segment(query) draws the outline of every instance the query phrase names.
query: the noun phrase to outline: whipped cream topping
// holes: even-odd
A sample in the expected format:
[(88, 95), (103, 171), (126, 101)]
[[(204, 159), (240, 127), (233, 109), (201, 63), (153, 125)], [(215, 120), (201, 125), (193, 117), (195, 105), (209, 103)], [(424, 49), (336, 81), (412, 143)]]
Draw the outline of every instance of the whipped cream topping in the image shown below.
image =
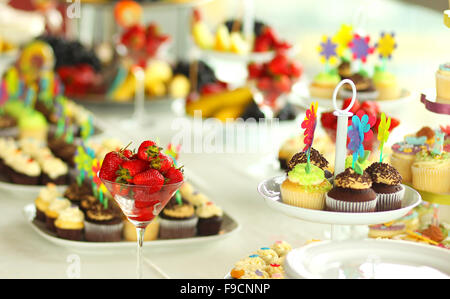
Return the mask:
[(55, 199), (61, 196), (61, 194), (56, 185), (55, 184), (49, 183), (46, 187), (42, 188), (39, 193), (39, 198), (44, 201), (46, 202), (50, 202)]
[(68, 173), (68, 168), (67, 164), (62, 161), (61, 159), (57, 158), (51, 158), (43, 161), (42, 166), (42, 171), (48, 175), (51, 179), (55, 179), (59, 177)]

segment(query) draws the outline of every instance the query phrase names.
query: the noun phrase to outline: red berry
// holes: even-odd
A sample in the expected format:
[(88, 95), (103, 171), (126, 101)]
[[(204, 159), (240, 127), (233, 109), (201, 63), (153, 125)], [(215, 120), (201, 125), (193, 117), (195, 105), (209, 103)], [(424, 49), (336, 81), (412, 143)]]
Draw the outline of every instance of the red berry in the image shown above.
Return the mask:
[(290, 74), (292, 77), (299, 78), (302, 74), (303, 70), (301, 65), (297, 62), (293, 61), (293, 63), (292, 61), (289, 67), (290, 69)]
[(272, 79), (270, 77), (266, 76), (262, 77), (260, 77), (257, 82), (257, 87), (261, 90), (263, 91), (268, 90), (271, 88), (272, 83)]
[(102, 179), (114, 182), (117, 178), (117, 174), (116, 174), (120, 167), (125, 161), (122, 157), (118, 152), (113, 151), (106, 154), (104, 159), (99, 173), (99, 177)]
[(261, 35), (255, 38), (254, 47), (253, 51), (256, 52), (265, 52), (270, 51), (271, 47), (271, 42), (270, 38), (266, 36)]
[(148, 140), (141, 143), (138, 150), (138, 158), (142, 160), (149, 161), (150, 161), (158, 156), (160, 152), (160, 149), (155, 142), (151, 141)]
[(166, 155), (162, 153), (160, 153), (158, 157), (154, 159), (150, 162), (151, 167), (158, 170), (163, 174), (167, 172), (173, 165), (173, 160), (169, 157)]
[(279, 76), (275, 79), (274, 84), (275, 89), (281, 92), (289, 92), (291, 89), (291, 82), (290, 78), (286, 75), (282, 75), (280, 76)]
[(149, 186), (151, 187), (148, 193), (152, 193), (157, 192), (161, 189), (164, 184), (164, 177), (158, 170), (154, 169), (150, 169), (136, 175), (133, 179), (133, 184), (138, 185), (142, 185)]
[(259, 78), (262, 74), (263, 73), (263, 69), (261, 65), (256, 63), (249, 63), (247, 67), (250, 80), (251, 79)]
[(131, 183), (133, 182), (133, 178), (138, 174), (148, 169), (149, 167), (149, 163), (143, 160), (133, 160), (125, 161), (119, 168), (117, 172), (117, 176), (116, 181), (121, 182), (126, 182)]
[(165, 176), (167, 180), (166, 184), (171, 184), (181, 182), (184, 180), (183, 173), (179, 169), (172, 167), (166, 172)]

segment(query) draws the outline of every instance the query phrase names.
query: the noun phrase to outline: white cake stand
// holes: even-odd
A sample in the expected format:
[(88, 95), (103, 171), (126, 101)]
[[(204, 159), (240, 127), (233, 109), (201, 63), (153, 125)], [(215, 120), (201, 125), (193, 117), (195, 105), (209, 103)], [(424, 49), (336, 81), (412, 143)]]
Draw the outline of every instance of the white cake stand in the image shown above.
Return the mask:
[(336, 212), (332, 211), (307, 209), (289, 205), (283, 202), (281, 197), (280, 186), (287, 176), (283, 175), (264, 180), (258, 186), (258, 191), (262, 196), (268, 206), (274, 210), (282, 213), (288, 216), (302, 220), (316, 223), (331, 224), (331, 239), (339, 240), (352, 238), (356, 236), (349, 236), (349, 233), (354, 234), (358, 226), (362, 226), (366, 227), (370, 225), (383, 223), (395, 220), (404, 216), (413, 208), (420, 204), (421, 200), (420, 194), (412, 188), (404, 185), (405, 189), (405, 194), (402, 202), (402, 206), (400, 209), (378, 212), (356, 213)]

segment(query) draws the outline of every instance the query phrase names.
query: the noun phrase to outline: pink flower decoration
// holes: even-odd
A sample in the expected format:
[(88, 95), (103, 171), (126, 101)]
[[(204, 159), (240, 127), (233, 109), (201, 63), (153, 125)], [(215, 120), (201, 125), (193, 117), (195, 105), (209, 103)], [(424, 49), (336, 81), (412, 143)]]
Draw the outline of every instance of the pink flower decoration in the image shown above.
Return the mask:
[(373, 53), (375, 49), (375, 48), (369, 45), (370, 41), (370, 37), (369, 36), (363, 37), (355, 33), (352, 40), (348, 45), (351, 50), (353, 55), (353, 59), (359, 59), (364, 63), (366, 62), (367, 58), (368, 55)]
[(314, 137), (314, 134), (317, 122), (317, 107), (318, 103), (316, 102), (311, 104), (310, 109), (306, 110), (306, 115), (304, 120), (301, 124), (301, 128), (305, 129), (304, 134), (304, 142), (305, 146), (303, 150), (303, 151), (307, 151), (312, 145)]

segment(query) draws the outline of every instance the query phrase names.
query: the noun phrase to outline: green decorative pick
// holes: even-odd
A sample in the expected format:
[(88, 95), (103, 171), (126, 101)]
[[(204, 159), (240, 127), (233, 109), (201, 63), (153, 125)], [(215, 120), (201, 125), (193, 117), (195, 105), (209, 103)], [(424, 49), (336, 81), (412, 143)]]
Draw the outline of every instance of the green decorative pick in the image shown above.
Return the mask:
[(175, 199), (178, 204), (178, 205), (182, 205), (182, 197), (180, 191), (178, 190), (175, 195)]
[(65, 139), (66, 142), (70, 144), (72, 144), (74, 140), (73, 129), (71, 125), (68, 125), (67, 128)]

